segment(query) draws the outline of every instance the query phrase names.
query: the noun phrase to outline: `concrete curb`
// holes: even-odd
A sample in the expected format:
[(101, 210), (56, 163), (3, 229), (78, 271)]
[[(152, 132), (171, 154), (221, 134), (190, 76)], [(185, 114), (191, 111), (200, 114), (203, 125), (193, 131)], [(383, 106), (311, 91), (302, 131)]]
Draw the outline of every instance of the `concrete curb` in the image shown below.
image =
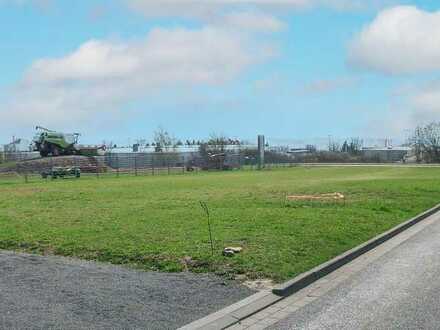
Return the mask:
[(358, 257), (397, 235), (412, 226), (432, 215), (440, 210), (440, 203), (434, 207), (403, 223), (395, 227), (384, 233), (379, 235), (368, 241), (320, 265), (305, 273), (299, 275), (293, 279), (288, 281), (277, 287), (273, 291), (274, 294), (281, 296), (286, 297), (302, 289), (308, 285), (325, 276), (348, 263)]
[(179, 328), (179, 330), (193, 330), (197, 329), (204, 330), (213, 330), (224, 329), (237, 323), (241, 320), (260, 311), (277, 302), (285, 298), (274, 294), (269, 290), (263, 290), (243, 300), (229, 306), (219, 311)]
[(184, 326), (180, 330), (210, 329), (214, 330), (225, 329), (239, 322), (244, 319), (253, 315), (302, 289), (323, 277), (327, 275), (394, 237), (409, 228), (436, 213), (440, 210), (440, 203), (434, 207), (374, 238), (320, 265), (305, 273), (301, 274), (294, 278), (278, 286), (270, 292), (266, 290), (255, 294), (241, 301), (215, 313)]

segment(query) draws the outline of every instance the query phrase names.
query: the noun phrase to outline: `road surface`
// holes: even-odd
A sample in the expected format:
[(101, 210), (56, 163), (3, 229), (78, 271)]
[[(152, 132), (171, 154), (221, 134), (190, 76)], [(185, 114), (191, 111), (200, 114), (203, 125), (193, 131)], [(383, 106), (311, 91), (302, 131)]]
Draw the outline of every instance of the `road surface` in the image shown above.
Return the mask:
[(46, 257), (0, 251), (0, 329), (175, 329), (237, 301), (254, 292), (234, 282), (225, 282), (220, 278), (210, 275), (198, 275), (189, 273), (171, 274), (137, 271), (111, 265), (82, 261), (59, 257)]
[(245, 320), (233, 327), (235, 329), (380, 329), (440, 329), (440, 215), (435, 214), (381, 246), (296, 294)]

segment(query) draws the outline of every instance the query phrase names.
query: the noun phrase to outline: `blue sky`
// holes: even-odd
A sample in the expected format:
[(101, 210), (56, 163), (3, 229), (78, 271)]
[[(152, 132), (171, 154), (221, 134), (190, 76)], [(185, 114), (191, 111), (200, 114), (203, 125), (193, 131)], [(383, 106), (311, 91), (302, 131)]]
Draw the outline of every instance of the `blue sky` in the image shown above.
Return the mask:
[(214, 132), (247, 139), (263, 133), (271, 139), (311, 139), (317, 137), (402, 137), (417, 124), (437, 119), (440, 109), (440, 83), (437, 76), (440, 64), (440, 6), (436, 1), (336, 0), (162, 0), (68, 1), (46, 0), (0, 0), (0, 69), (0, 141), (7, 142), (12, 135), (31, 138), (35, 124), (60, 130), (79, 131), (87, 143), (109, 140), (122, 143), (139, 138), (151, 139), (154, 130), (161, 126), (179, 138), (203, 138)]

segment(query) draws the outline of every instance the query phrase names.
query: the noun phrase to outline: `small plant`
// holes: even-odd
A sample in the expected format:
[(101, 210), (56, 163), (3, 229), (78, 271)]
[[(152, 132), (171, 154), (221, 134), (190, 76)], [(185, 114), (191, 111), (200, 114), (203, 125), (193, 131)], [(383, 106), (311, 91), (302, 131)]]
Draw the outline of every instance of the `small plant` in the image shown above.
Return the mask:
[(202, 201), (200, 201), (200, 204), (202, 208), (205, 212), (207, 217), (208, 228), (210, 241), (211, 247), (212, 256), (214, 256), (214, 247), (213, 243), (211, 226), (210, 221), (210, 214), (209, 209), (206, 203)]

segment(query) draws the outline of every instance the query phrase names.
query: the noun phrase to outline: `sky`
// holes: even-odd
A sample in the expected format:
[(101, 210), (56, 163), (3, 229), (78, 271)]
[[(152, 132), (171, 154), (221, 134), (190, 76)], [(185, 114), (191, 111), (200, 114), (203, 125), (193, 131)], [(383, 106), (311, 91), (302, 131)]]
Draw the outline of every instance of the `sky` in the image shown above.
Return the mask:
[(104, 140), (122, 144), (141, 138), (150, 140), (160, 126), (179, 139), (205, 138), (214, 133), (242, 139), (254, 139), (257, 134), (265, 134), (269, 140), (310, 139), (322, 137), (404, 138), (417, 125), (437, 120), (440, 112), (440, 4), (433, 0), (394, 1), (389, 0), (85, 0), (0, 0), (0, 143), (7, 143), (14, 136), (31, 139), (36, 125), (67, 132), (80, 132), (84, 143), (97, 143)]

